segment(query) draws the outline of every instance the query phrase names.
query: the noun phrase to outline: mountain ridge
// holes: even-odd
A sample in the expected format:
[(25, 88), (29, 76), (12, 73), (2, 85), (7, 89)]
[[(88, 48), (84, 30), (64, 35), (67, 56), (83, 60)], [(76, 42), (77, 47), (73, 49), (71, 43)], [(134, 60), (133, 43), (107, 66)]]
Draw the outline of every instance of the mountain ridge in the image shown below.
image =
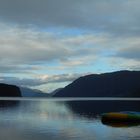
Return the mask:
[(9, 84), (1, 83), (0, 84), (0, 97), (21, 97), (22, 96), (21, 93), (20, 88), (18, 86)]
[(140, 97), (140, 71), (134, 71), (122, 70), (124, 71), (119, 71), (107, 73), (97, 74), (92, 74), (85, 76), (83, 76), (79, 78), (61, 90), (54, 95), (54, 97)]

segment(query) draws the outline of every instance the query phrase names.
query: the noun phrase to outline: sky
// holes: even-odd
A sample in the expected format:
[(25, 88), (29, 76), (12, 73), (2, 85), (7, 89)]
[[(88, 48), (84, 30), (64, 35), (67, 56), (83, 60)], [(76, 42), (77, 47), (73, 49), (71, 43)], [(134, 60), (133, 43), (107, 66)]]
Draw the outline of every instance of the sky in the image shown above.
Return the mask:
[(140, 70), (140, 4), (140, 0), (0, 0), (0, 82), (3, 83), (14, 84), (27, 87), (39, 89), (45, 92), (50, 92), (60, 87), (63, 87), (70, 83), (79, 77), (82, 76), (94, 73), (102, 73), (123, 70)]

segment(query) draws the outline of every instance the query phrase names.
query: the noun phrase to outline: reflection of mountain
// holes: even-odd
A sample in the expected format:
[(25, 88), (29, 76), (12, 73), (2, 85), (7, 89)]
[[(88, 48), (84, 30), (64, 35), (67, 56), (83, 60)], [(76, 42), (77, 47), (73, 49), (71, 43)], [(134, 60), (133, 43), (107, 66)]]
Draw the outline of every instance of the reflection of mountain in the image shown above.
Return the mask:
[(101, 100), (103, 101), (69, 101), (65, 103), (68, 105), (69, 109), (70, 109), (75, 113), (81, 115), (83, 115), (89, 117), (93, 117), (103, 114), (101, 113), (112, 112), (129, 111), (140, 111), (140, 101), (115, 101), (117, 100), (109, 101), (105, 101)]
[(20, 104), (20, 101), (18, 100), (13, 101), (11, 100), (0, 100), (0, 108), (10, 108), (13, 107), (11, 108), (16, 107)]
[(49, 94), (41, 92), (40, 90), (32, 89), (24, 87), (20, 87), (21, 92), (23, 97), (48, 97), (49, 95)]
[(101, 74), (94, 74), (81, 77), (55, 94), (54, 96), (57, 97), (140, 97), (140, 71), (118, 71), (120, 72), (116, 72)]
[(103, 124), (108, 126), (115, 127), (126, 127), (124, 128), (128, 127), (139, 126), (140, 124), (139, 120), (138, 122), (117, 122), (103, 121), (101, 120)]
[(0, 97), (21, 97), (21, 93), (19, 87), (18, 87), (14, 85), (2, 84), (1, 82), (0, 87)]

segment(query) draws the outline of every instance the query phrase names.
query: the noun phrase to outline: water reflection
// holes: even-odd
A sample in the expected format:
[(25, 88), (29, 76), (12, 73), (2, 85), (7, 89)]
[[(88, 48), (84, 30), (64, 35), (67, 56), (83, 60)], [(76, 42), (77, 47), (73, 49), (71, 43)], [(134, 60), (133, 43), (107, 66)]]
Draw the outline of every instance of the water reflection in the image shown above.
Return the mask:
[(20, 103), (20, 101), (16, 100), (15, 101), (5, 100), (0, 100), (0, 108), (6, 108), (11, 107), (9, 108), (13, 107), (17, 107)]
[(69, 101), (66, 103), (71, 110), (75, 113), (81, 115), (89, 117), (94, 117), (99, 116), (103, 113), (109, 112), (113, 112), (128, 111), (140, 111), (140, 101)]
[(128, 122), (117, 122), (103, 121), (102, 119), (102, 123), (105, 125), (113, 127), (118, 127), (116, 128), (121, 127), (125, 127), (125, 128), (139, 126), (140, 124), (140, 122), (130, 122), (132, 121)]
[(138, 101), (70, 101), (66, 103), (69, 109), (71, 109), (76, 115), (86, 117), (90, 119), (94, 119), (99, 118), (102, 123), (103, 124), (108, 126), (117, 127), (127, 127), (138, 126), (140, 125), (140, 121), (132, 122), (116, 122), (106, 121), (101, 119), (101, 115), (104, 113), (111, 112), (130, 111), (140, 111), (140, 102)]
[[(114, 102), (107, 103), (107, 101), (72, 101), (68, 102), (62, 101), (48, 101), (50, 100), (42, 101), (37, 101), (31, 100), (33, 101), (21, 101), (17, 106), (13, 107), (7, 107), (9, 108), (1, 107), (0, 110), (0, 139), (11, 140), (11, 138), (14, 140), (46, 140), (44, 139), (53, 140), (109, 140), (122, 140), (127, 139), (132, 140), (136, 138), (140, 138), (140, 126), (132, 127), (128, 129), (119, 128), (114, 130), (114, 127), (108, 127), (108, 125), (103, 125), (100, 119), (95, 117), (105, 112), (112, 111), (116, 110), (116, 106), (120, 104), (121, 110), (126, 109), (132, 110), (133, 108), (122, 108), (123, 105), (129, 105), (125, 102), (119, 103)], [(134, 105), (131, 101), (130, 106), (133, 104), (134, 110), (132, 111), (138, 111), (139, 107), (139, 101)], [(110, 109), (106, 108), (110, 105)], [(119, 106), (117, 110), (121, 111), (120, 110)]]

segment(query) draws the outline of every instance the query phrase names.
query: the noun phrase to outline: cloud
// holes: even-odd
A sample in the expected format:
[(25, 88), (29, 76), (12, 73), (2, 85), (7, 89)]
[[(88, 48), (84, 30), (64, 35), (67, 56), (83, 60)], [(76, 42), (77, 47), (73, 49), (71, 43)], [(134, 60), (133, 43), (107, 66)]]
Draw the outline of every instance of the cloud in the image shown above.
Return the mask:
[(0, 72), (11, 72), (24, 71), (29, 68), (31, 70), (35, 69), (33, 67), (34, 65), (38, 65), (42, 63), (46, 63), (52, 61), (63, 59), (72, 55), (72, 50), (69, 49), (71, 48), (65, 47), (65, 44), (61, 43), (61, 41), (55, 37), (56, 36), (50, 33), (42, 33), (38, 31), (32, 29), (28, 29), (16, 27), (5, 25), (1, 23), (0, 26), (0, 31), (1, 29), (0, 36), (0, 63), (1, 67)]
[(1, 29), (0, 36), (0, 64), (1, 66), (0, 73), (15, 73), (19, 72), (20, 73), (24, 72), (37, 71), (42, 68), (43, 64), (47, 69), (47, 64), (52, 63), (54, 63), (62, 66), (66, 68), (74, 66), (79, 66), (88, 64), (91, 60), (95, 61), (96, 57), (100, 51), (100, 50), (102, 50), (95, 46), (98, 44), (103, 44), (107, 38), (102, 36), (95, 37), (95, 35), (88, 34), (81, 36), (83, 35), (68, 36), (58, 35), (52, 32), (43, 32), (36, 29), (30, 28), (31, 29), (23, 28), (22, 28), (18, 26), (14, 26), (2, 23), (0, 23), (0, 31)]
[(138, 46), (130, 46), (132, 47), (128, 47), (119, 49), (117, 53), (116, 54), (117, 57), (119, 57), (127, 59), (132, 59), (138, 61), (140, 61), (140, 47)]
[(140, 1), (138, 0), (133, 1), (131, 0), (116, 0), (118, 1), (110, 0), (82, 0), (78, 1), (72, 0), (28, 0), (21, 1), (15, 0), (0, 0), (0, 19), (7, 22), (11, 22), (24, 25), (35, 25), (48, 28), (48, 27), (63, 28), (74, 28), (83, 29), (91, 31), (91, 30), (104, 32), (107, 33), (111, 33), (111, 34), (120, 36), (125, 35), (140, 35), (140, 30), (139, 26), (140, 22), (140, 8), (139, 10)]
[(113, 67), (115, 71), (118, 70), (140, 70), (140, 61), (138, 61), (134, 59), (128, 59), (121, 57), (111, 57), (113, 58), (109, 58), (106, 60), (104, 61), (108, 61), (111, 68), (113, 69)]
[(0, 73), (14, 73), (12, 74), (21, 73), (40, 73), (40, 71), (46, 71), (45, 74), (50, 69), (59, 70), (70, 70), (79, 69), (83, 67), (88, 67), (98, 63), (101, 65), (102, 60), (106, 60), (106, 64), (111, 62), (113, 59), (124, 58), (126, 63), (131, 59), (135, 59), (135, 61), (139, 61), (139, 53), (140, 51), (139, 46), (140, 44), (139, 37), (114, 37), (108, 34), (99, 34), (90, 33), (66, 36), (62, 35), (52, 32), (46, 32), (48, 31), (43, 32), (35, 28), (24, 28), (19, 26), (15, 26), (2, 23), (0, 25), (0, 64), (1, 66)]
[(63, 74), (57, 75), (47, 76), (49, 75), (45, 76), (45, 75), (41, 77), (42, 80), (48, 82), (46, 83), (51, 83), (66, 82), (71, 82), (82, 76), (90, 74), (88, 73), (79, 73), (81, 74), (77, 73), (72, 73), (74, 74)]
[(62, 58), (69, 55), (69, 51), (68, 49), (64, 47), (64, 45), (59, 42), (56, 38), (48, 33), (41, 33), (30, 29), (14, 28), (10, 28), (8, 25), (0, 34), (0, 49), (1, 47), (0, 55), (1, 61), (13, 62), (25, 64), (28, 62), (28, 63), (33, 62), (40, 62), (45, 60), (47, 61), (51, 60), (55, 60), (57, 58)]
[(139, 26), (140, 22), (140, 8), (139, 10), (140, 1), (138, 0), (133, 1), (131, 0), (124, 1), (120, 0), (115, 1), (113, 0), (108, 1), (98, 0), (87, 0), (89, 1), (83, 0), (78, 1), (72, 0), (58, 0), (60, 1), (54, 0), (26, 0), (22, 1), (12, 0), (0, 0), (0, 14), (1, 20), (6, 21), (17, 23), (25, 25), (36, 25), (46, 27), (57, 27), (76, 28), (92, 30), (97, 31), (102, 31), (117, 35), (140, 35), (140, 30)]
[(71, 82), (82, 76), (90, 74), (88, 73), (83, 73), (81, 74), (75, 73), (73, 74), (68, 74), (52, 75), (42, 75), (36, 78), (25, 78), (9, 77), (5, 77), (1, 76), (0, 78), (0, 82), (2, 83), (13, 84), (20, 86), (33, 87), (42, 85), (47, 84), (56, 83)]
[[(73, 0), (0, 0), (0, 74), (4, 81), (22, 85), (37, 86), (45, 84), (60, 83), (72, 80), (79, 75), (69, 74), (64, 75), (61, 73), (80, 73), (88, 71), (94, 71), (98, 72), (98, 70), (104, 72), (108, 70), (114, 70), (127, 69), (140, 70), (139, 64), (140, 57), (139, 53), (140, 39), (139, 41), (140, 35), (140, 1), (138, 0), (84, 0), (77, 1)], [(49, 76), (44, 79), (35, 75), (47, 75)], [(6, 80), (4, 76), (7, 76)]]

